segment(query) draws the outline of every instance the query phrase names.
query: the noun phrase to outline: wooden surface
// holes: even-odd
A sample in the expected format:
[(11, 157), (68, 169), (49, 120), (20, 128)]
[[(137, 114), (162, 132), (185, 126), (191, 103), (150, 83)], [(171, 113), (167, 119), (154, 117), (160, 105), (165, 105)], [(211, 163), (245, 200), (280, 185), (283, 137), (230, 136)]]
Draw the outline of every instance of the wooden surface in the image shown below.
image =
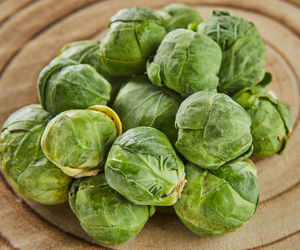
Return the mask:
[[(182, 2), (189, 4), (197, 9), (206, 19), (213, 9), (229, 10), (254, 22), (260, 31), (267, 46), (267, 70), (273, 73), (274, 81), (270, 87), (282, 101), (291, 106), (295, 127), (285, 153), (281, 156), (276, 155), (256, 162), (258, 170), (261, 188), (259, 208), (253, 218), (245, 225), (233, 233), (217, 238), (200, 238), (189, 232), (173, 214), (156, 213), (137, 237), (129, 243), (116, 247), (122, 249), (281, 249), (300, 249), (300, 130), (299, 123), (300, 51), (300, 18), (299, 1), (254, 0), (248, 1), (224, 0), (209, 0), (205, 1), (187, 0)], [(36, 81), (39, 71), (54, 57), (61, 46), (69, 41), (101, 37), (105, 31), (110, 16), (121, 8), (140, 5), (158, 8), (173, 1), (166, 0), (130, 0), (116, 1), (70, 0), (66, 1), (54, 0), (1, 0), (0, 5), (0, 125), (11, 112), (24, 105), (37, 102)], [(24, 200), (16, 196), (2, 178), (0, 178), (0, 249), (99, 249), (81, 230), (76, 220), (66, 204), (58, 206), (48, 207)]]

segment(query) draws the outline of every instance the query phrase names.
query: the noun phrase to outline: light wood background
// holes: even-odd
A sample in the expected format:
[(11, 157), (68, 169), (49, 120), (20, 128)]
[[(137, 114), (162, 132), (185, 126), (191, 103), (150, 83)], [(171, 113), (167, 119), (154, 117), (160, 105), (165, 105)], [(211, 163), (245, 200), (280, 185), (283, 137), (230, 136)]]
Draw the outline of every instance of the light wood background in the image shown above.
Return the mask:
[[(285, 153), (281, 156), (277, 155), (256, 161), (261, 187), (259, 208), (253, 218), (245, 225), (233, 233), (217, 238), (200, 238), (189, 232), (173, 214), (157, 213), (134, 240), (114, 248), (123, 249), (300, 249), (300, 128), (298, 124), (299, 117), (300, 57), (300, 2), (296, 0), (285, 1), (273, 0), (250, 0), (246, 1), (226, 0), (183, 0), (183, 2), (196, 8), (204, 18), (209, 17), (213, 9), (228, 10), (249, 20), (254, 21), (262, 35), (267, 46), (267, 70), (273, 73), (274, 81), (270, 87), (282, 101), (291, 106), (295, 127)], [(105, 31), (110, 17), (120, 8), (138, 6), (147, 6), (158, 8), (174, 1), (166, 0), (125, 0), (121, 1), (67, 0), (1, 0), (0, 5), (0, 125), (9, 114), (22, 106), (32, 103), (37, 103), (36, 82), (39, 72), (56, 54), (62, 45), (71, 41), (101, 37)], [(101, 249), (102, 247), (95, 245), (82, 231), (67, 205), (48, 207), (24, 200), (13, 192), (1, 176), (0, 181), (0, 249)]]

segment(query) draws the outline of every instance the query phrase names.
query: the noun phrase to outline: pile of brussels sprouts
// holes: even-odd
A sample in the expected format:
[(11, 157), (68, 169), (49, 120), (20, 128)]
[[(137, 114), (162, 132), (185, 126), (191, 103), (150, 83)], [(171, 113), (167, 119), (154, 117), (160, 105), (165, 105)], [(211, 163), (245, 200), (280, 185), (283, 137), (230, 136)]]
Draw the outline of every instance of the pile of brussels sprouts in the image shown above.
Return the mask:
[(68, 201), (85, 232), (92, 238), (103, 244), (118, 244), (128, 241), (138, 234), (155, 211), (155, 206), (173, 206), (180, 220), (193, 232), (202, 236), (221, 235), (235, 230), (251, 218), (258, 205), (259, 187), (256, 169), (249, 156), (262, 157), (283, 152), (293, 126), (289, 108), (277, 100), (273, 94), (264, 89), (272, 80), (271, 73), (265, 73), (266, 50), (261, 37), (254, 24), (226, 12), (214, 11), (210, 18), (203, 20), (195, 10), (182, 4), (171, 4), (158, 11), (143, 7), (129, 8), (118, 11), (111, 19), (108, 32), (101, 42), (92, 40), (75, 42), (65, 45), (58, 54), (40, 73), (37, 86), (40, 103), (26, 106), (13, 113), (3, 124), (0, 141), (1, 170), (7, 181), (19, 193), (42, 204), (51, 205)]

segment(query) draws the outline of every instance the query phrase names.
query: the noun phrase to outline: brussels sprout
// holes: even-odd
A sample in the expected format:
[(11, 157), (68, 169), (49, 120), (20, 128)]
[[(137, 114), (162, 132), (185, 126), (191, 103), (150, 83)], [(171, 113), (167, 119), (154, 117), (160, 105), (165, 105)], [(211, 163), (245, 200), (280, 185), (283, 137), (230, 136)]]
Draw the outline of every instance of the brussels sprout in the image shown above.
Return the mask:
[(202, 169), (190, 163), (186, 164), (187, 183), (182, 193), (182, 196), (174, 206), (175, 211), (180, 219), (190, 230), (196, 234), (204, 236), (215, 236), (224, 234), (235, 230), (249, 220), (256, 210), (259, 197), (259, 185), (255, 166), (251, 161), (247, 160), (225, 165), (217, 170), (211, 171)]
[(129, 76), (130, 75), (144, 72), (146, 68), (146, 61), (148, 60), (149, 56), (153, 54), (159, 45), (166, 33), (162, 18), (157, 15), (154, 11), (149, 8), (141, 7), (137, 7), (135, 8), (129, 8), (120, 10), (111, 18), (109, 30), (107, 34), (101, 43), (100, 48), (100, 58), (101, 62), (110, 74), (115, 75)]
[(121, 130), (115, 123), (119, 122), (118, 117), (112, 110), (104, 106), (94, 106), (89, 108), (89, 110), (69, 110), (61, 113), (49, 122), (43, 134), (41, 142), (42, 149), (49, 160), (62, 170), (66, 174), (76, 178), (78, 177), (96, 175), (103, 167), (106, 155), (108, 152), (111, 145)]
[(289, 107), (280, 102), (264, 89), (256, 87), (245, 88), (234, 95), (233, 99), (243, 107), (250, 116), (252, 120), (251, 131), (253, 139), (254, 150), (253, 154), (258, 157), (262, 157), (271, 155), (275, 153), (282, 153), (286, 146), (290, 134), (293, 128), (293, 122), (290, 113)]
[(78, 218), (83, 229), (90, 237), (102, 243), (112, 245), (124, 243), (137, 235), (145, 225), (149, 217), (153, 215), (155, 211), (155, 207), (135, 205), (110, 188), (103, 173), (96, 176), (77, 180), (73, 182), (69, 195), (69, 203), (72, 210)]
[(175, 3), (176, 4), (171, 4), (166, 6), (159, 11), (158, 13), (162, 16), (165, 21), (168, 32), (179, 28), (187, 28), (190, 23), (199, 23), (203, 21), (203, 20), (197, 11), (192, 8), (188, 6), (183, 4), (179, 4)]
[(253, 150), (251, 131), (250, 133), (251, 120), (246, 111), (238, 104), (232, 100), (229, 96), (211, 91), (202, 91), (194, 94), (187, 98), (180, 106), (176, 116), (175, 125), (179, 130), (178, 135), (178, 139), (175, 145), (178, 151), (189, 161), (203, 168), (210, 169), (216, 169), (230, 161), (235, 161), (244, 159), (250, 156)]
[(226, 12), (213, 11), (213, 16), (198, 25), (198, 32), (209, 36), (220, 45), (222, 52), (222, 62), (219, 74), (220, 81), (218, 89), (221, 92), (231, 94), (245, 87), (253, 86), (259, 83), (264, 77), (266, 54), (265, 46), (258, 31), (253, 23), (247, 21), (239, 17), (233, 16)]
[(126, 81), (126, 77), (113, 76), (108, 73), (100, 62), (100, 56), (99, 58), (100, 48), (100, 42), (93, 40), (84, 40), (70, 43), (65, 45), (61, 50), (58, 55), (59, 57), (68, 58), (73, 60), (81, 64), (88, 64), (94, 67), (112, 86), (110, 102), (114, 99), (118, 92), (122, 84)]
[(185, 179), (184, 166), (180, 159), (176, 154), (172, 146), (167, 138), (163, 133), (156, 129), (151, 127), (136, 127), (125, 132), (124, 134), (117, 138), (110, 150), (105, 166), (105, 174), (108, 184), (126, 198), (135, 204), (144, 205), (155, 205), (166, 206), (173, 205), (180, 196), (183, 187), (185, 183)]
[(120, 117), (124, 130), (125, 131), (131, 128), (142, 126), (150, 126), (156, 128), (165, 133), (170, 140), (174, 144), (177, 139), (178, 132), (174, 125), (176, 113), (179, 107), (182, 98), (178, 97), (176, 94), (169, 90), (156, 87), (157, 86), (152, 85), (146, 76), (138, 76), (130, 79), (127, 84), (123, 86), (115, 100), (113, 107)]
[(72, 179), (66, 175), (46, 158), (42, 151), (40, 144), (41, 137), (46, 125), (51, 118), (50, 114), (42, 109), (41, 105), (33, 104), (24, 107), (15, 112), (6, 120), (3, 126), (0, 137), (0, 167), (5, 177), (11, 186), (17, 191), (28, 198), (45, 205), (59, 204), (67, 200), (68, 189)]
[(177, 29), (167, 34), (158, 49), (152, 62), (148, 61), (147, 66), (147, 72), (152, 83), (158, 86), (165, 86), (176, 91), (185, 97), (198, 91), (208, 89), (214, 89), (218, 86), (219, 80), (217, 76), (221, 63), (221, 59), (222, 53), (220, 47), (210, 37), (185, 29)]
[(58, 57), (53, 60), (41, 72), (38, 79), (38, 93), (40, 102), (44, 109), (54, 115), (56, 115), (66, 110), (73, 109), (83, 109), (93, 105), (105, 105), (110, 98), (111, 86), (92, 66), (85, 64), (78, 64), (77, 62), (67, 58)]
[(77, 62), (81, 64), (88, 64), (94, 67), (100, 74), (106, 78), (106, 77), (108, 73), (103, 67), (100, 62), (99, 54), (100, 50), (100, 42), (95, 40), (85, 40), (81, 41), (78, 41), (66, 44), (62, 48), (59, 52), (57, 56), (59, 57), (68, 58)]

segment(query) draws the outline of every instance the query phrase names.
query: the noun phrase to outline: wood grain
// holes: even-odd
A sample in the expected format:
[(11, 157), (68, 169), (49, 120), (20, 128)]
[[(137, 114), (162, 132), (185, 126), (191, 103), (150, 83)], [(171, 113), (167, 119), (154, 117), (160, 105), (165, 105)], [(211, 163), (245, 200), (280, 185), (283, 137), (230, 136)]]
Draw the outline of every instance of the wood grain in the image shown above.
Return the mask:
[(0, 24), (7, 20), (8, 19), (21, 9), (25, 8), (35, 1), (36, 0), (12, 0), (8, 1), (4, 1), (0, 2)]
[[(165, 209), (151, 218), (140, 234), (134, 240), (115, 248), (124, 249), (231, 249), (299, 249), (300, 237), (300, 128), (298, 124), (299, 118), (300, 56), (300, 11), (296, 1), (262, 0), (243, 1), (227, 0), (187, 0), (181, 1), (194, 7), (207, 19), (213, 9), (229, 10), (234, 13), (254, 22), (262, 35), (267, 47), (267, 70), (273, 73), (274, 81), (270, 87), (280, 99), (291, 107), (295, 127), (285, 152), (282, 156), (277, 155), (256, 161), (261, 187), (259, 208), (253, 218), (244, 226), (233, 233), (217, 238), (199, 238), (186, 229), (169, 209)], [(105, 31), (110, 17), (120, 8), (138, 6), (147, 6), (158, 8), (174, 1), (168, 0), (151, 0), (102, 1), (90, 0), (86, 1), (74, 0), (65, 1), (53, 0), (34, 1), (26, 0), (7, 0), (0, 3), (0, 125), (11, 112), (26, 104), (37, 103), (36, 80), (40, 70), (54, 57), (61, 46), (70, 41), (102, 37)], [(67, 204), (47, 207), (18, 197), (10, 188), (2, 178), (0, 178), (0, 249), (99, 249), (92, 240), (85, 235)]]

